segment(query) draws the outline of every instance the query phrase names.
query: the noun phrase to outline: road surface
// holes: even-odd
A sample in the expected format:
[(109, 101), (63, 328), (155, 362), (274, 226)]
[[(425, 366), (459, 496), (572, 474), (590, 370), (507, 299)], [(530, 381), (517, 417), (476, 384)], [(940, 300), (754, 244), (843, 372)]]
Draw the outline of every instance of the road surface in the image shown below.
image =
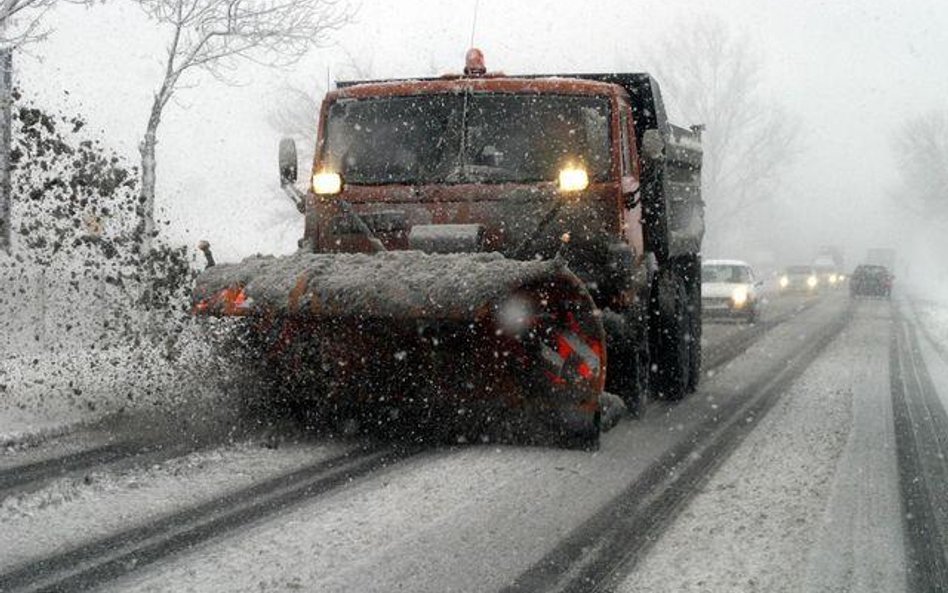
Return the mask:
[(923, 307), (908, 299), (852, 301), (839, 292), (818, 298), (774, 297), (757, 325), (710, 320), (703, 330), (705, 373), (697, 393), (676, 404), (650, 401), (641, 419), (626, 419), (603, 435), (601, 449), (593, 453), (505, 443), (418, 447), (395, 440), (363, 437), (334, 438), (269, 431), (209, 432), (205, 438), (184, 438), (175, 423), (89, 425), (10, 442), (0, 457), (0, 591), (433, 591), (854, 591), (948, 591), (945, 551), (948, 547), (948, 344)]

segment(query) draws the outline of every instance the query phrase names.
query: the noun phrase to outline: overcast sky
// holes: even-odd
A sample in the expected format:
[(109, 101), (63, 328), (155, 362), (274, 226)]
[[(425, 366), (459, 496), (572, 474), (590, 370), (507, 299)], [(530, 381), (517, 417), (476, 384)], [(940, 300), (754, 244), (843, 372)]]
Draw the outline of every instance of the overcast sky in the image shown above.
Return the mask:
[[(618, 67), (651, 70), (649, 45), (670, 33), (681, 19), (715, 15), (749, 36), (756, 51), (766, 63), (766, 92), (799, 120), (802, 151), (783, 183), (778, 202), (760, 221), (784, 233), (778, 240), (785, 244), (847, 243), (853, 260), (867, 245), (892, 242), (891, 191), (896, 181), (889, 137), (906, 116), (935, 108), (948, 108), (948, 3), (944, 0), (766, 0), (561, 2), (556, 0), (480, 0), (474, 42), (485, 51), (488, 67), (512, 73), (614, 70)], [(344, 65), (343, 46), (377, 77), (425, 75), (431, 70), (458, 71), (470, 41), (475, 3), (361, 0), (357, 21), (337, 36), (338, 47), (315, 51), (291, 71), (267, 71), (251, 66), (238, 73), (244, 85), (230, 88), (208, 77), (196, 76), (168, 109), (159, 134), (159, 202), (172, 222), (172, 236), (179, 240), (210, 239), (224, 260), (259, 251), (292, 251), (299, 229), (288, 201), (278, 200), (275, 159), (279, 134), (267, 125), (266, 116), (285, 82), (315, 89)], [(27, 91), (85, 114), (113, 145), (133, 159), (160, 73), (166, 34), (149, 24), (130, 0), (86, 8), (63, 6), (49, 16), (56, 33), (18, 60), (18, 78)]]

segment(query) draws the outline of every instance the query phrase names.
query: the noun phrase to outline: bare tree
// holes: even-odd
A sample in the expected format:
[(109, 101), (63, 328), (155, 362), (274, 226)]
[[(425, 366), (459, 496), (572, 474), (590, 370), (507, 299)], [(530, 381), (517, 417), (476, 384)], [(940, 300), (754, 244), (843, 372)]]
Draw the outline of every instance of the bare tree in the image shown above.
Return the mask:
[(142, 179), (140, 201), (142, 248), (148, 252), (155, 233), (155, 204), (157, 131), (165, 108), (180, 86), (183, 77), (200, 70), (226, 83), (233, 82), (229, 76), (241, 61), (273, 67), (283, 67), (296, 63), (310, 48), (324, 45), (331, 34), (351, 20), (352, 12), (344, 0), (138, 0), (149, 16), (170, 30), (164, 74), (154, 97), (143, 140), (140, 145)]
[(0, 0), (0, 46), (7, 48), (14, 48), (43, 39), (48, 35), (49, 31), (41, 27), (41, 19), (57, 0)]
[(703, 140), (705, 155), (703, 171), (703, 189), (708, 208), (709, 238), (712, 245), (721, 237), (732, 236), (734, 229), (748, 213), (770, 201), (780, 175), (795, 154), (796, 124), (779, 106), (767, 100), (761, 86), (764, 64), (755, 54), (747, 35), (732, 32), (724, 22), (714, 17), (704, 17), (690, 23), (662, 40), (658, 45), (654, 60), (657, 64), (656, 72), (663, 87), (667, 106), (675, 116), (685, 122), (705, 125)]
[(948, 111), (936, 110), (913, 117), (904, 123), (895, 136), (893, 143), (901, 177), (903, 182), (901, 190), (896, 194), (900, 208), (910, 210), (927, 220), (948, 222)]

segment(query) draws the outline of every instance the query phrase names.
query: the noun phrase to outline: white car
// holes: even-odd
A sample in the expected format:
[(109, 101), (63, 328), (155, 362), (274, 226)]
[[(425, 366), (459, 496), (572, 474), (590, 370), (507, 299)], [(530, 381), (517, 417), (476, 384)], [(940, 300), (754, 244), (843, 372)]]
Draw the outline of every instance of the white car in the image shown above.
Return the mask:
[(708, 315), (723, 315), (743, 318), (751, 322), (756, 321), (760, 313), (762, 302), (761, 289), (764, 283), (758, 279), (751, 266), (742, 260), (706, 260), (702, 265), (702, 312)]

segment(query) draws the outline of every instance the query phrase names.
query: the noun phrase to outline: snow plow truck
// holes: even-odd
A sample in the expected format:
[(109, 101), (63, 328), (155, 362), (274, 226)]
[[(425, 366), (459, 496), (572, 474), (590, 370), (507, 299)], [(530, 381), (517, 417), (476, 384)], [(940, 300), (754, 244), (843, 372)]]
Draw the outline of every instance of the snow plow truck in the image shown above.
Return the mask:
[(463, 74), (435, 78), (338, 83), (322, 102), (314, 162), (305, 193), (297, 188), (296, 145), (285, 139), (280, 145), (280, 182), (297, 197), (306, 224), (298, 253), (288, 257), (256, 256), (235, 264), (210, 265), (197, 278), (192, 300), (196, 315), (243, 318), (253, 337), (245, 343), (268, 374), (303, 406), (314, 410), (398, 406), (491, 414), (490, 410), (516, 411), (538, 420), (567, 445), (598, 446), (603, 392), (621, 396), (633, 413), (641, 410), (648, 395), (675, 401), (695, 389), (700, 375), (700, 249), (705, 227), (700, 187), (701, 160), (700, 127), (684, 129), (668, 123), (657, 81), (646, 73), (509, 76), (486, 71), (480, 50), (469, 50)]

